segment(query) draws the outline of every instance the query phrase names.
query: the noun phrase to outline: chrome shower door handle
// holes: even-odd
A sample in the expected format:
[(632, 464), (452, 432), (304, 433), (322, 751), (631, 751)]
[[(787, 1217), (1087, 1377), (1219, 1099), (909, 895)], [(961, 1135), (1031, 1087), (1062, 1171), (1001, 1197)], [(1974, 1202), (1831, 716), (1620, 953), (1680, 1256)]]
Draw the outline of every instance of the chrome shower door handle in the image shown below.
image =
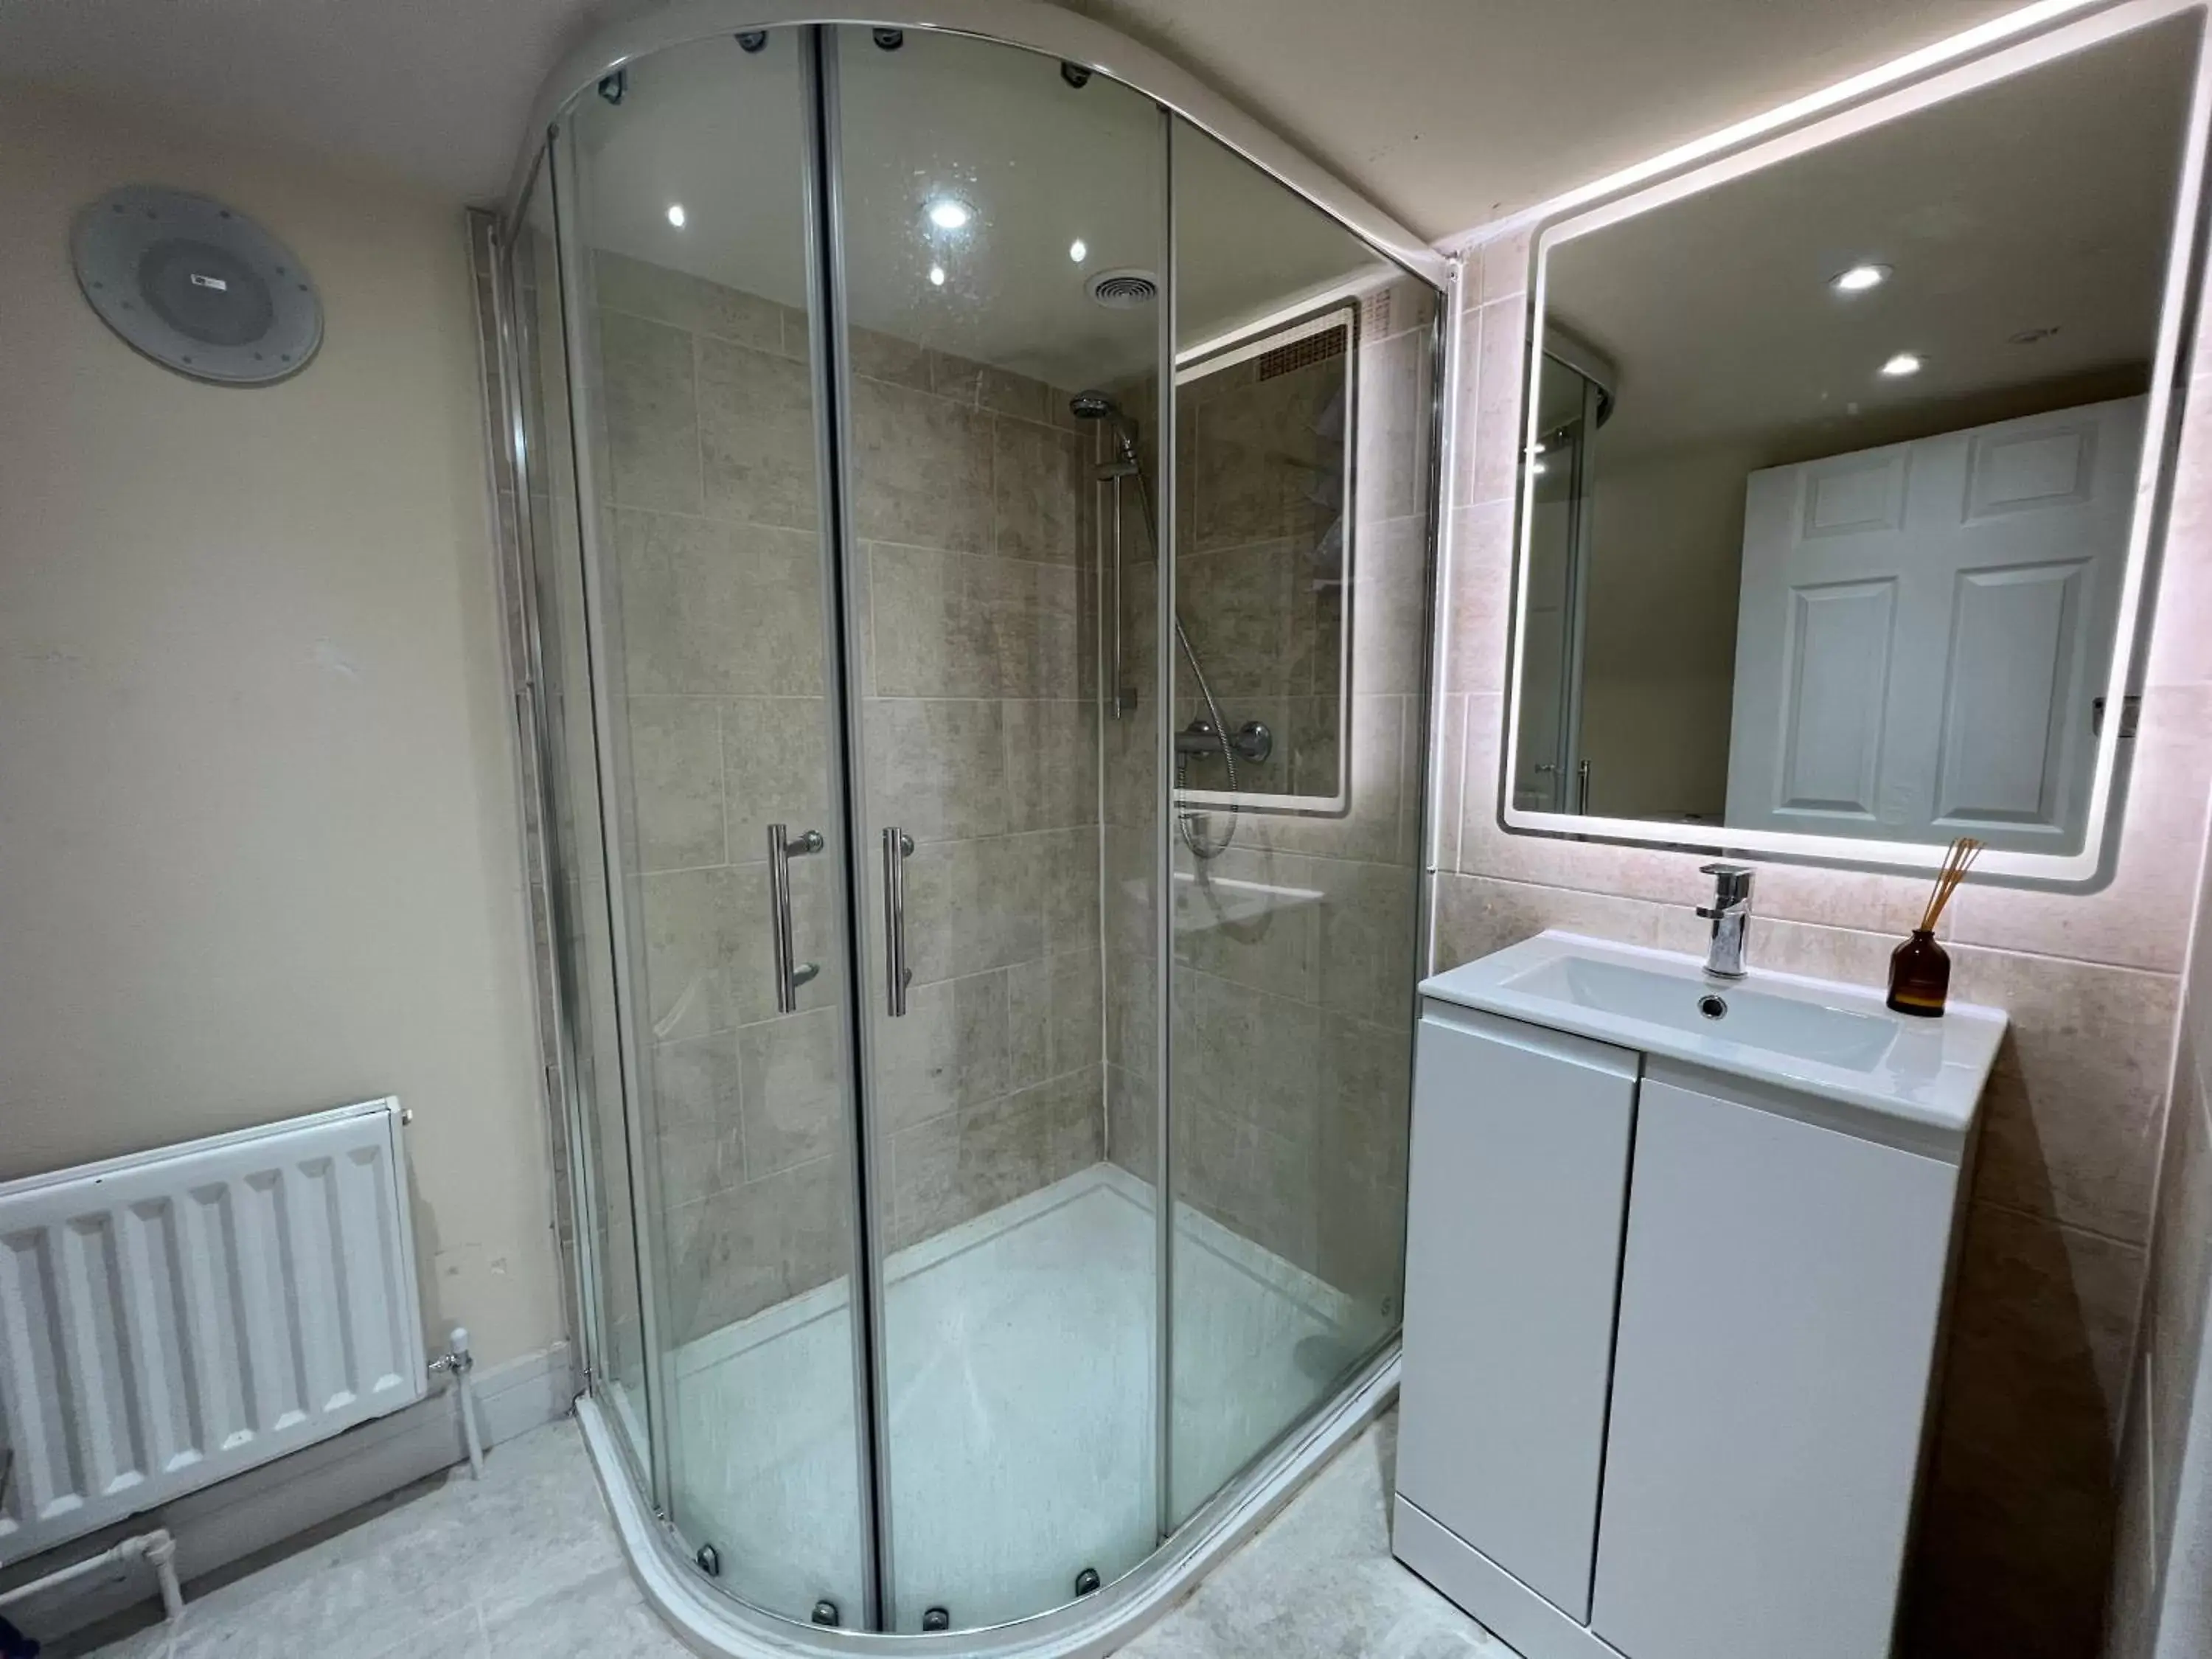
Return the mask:
[(797, 988), (814, 979), (820, 972), (819, 963), (794, 962), (793, 927), (788, 864), (790, 858), (818, 853), (825, 844), (820, 831), (809, 830), (795, 839), (788, 835), (787, 825), (774, 823), (767, 830), (769, 860), (771, 928), (777, 1011), (781, 1015), (797, 1012)]
[(902, 1017), (908, 1012), (908, 992), (913, 975), (907, 957), (904, 861), (914, 852), (915, 843), (901, 829), (893, 825), (882, 830), (883, 884), (888, 1017)]

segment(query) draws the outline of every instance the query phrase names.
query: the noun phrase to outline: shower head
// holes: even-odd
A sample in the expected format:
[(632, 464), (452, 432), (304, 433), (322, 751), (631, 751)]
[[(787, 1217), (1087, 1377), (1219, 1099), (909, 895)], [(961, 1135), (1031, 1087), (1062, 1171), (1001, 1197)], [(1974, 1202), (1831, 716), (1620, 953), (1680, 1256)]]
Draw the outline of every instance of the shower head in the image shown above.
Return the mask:
[(1071, 413), (1078, 419), (1091, 420), (1118, 416), (1120, 411), (1113, 398), (1104, 392), (1093, 389), (1079, 392), (1070, 400)]

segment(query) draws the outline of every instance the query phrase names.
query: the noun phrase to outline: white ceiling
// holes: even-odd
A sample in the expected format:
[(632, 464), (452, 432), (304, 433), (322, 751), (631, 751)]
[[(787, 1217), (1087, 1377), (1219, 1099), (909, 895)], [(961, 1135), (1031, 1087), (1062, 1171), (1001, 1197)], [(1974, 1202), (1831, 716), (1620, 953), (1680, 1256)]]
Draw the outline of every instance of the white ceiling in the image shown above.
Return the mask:
[[(1443, 237), (2014, 9), (2010, 0), (1068, 0), (1072, 5), (1139, 35), (1210, 80), (1425, 234)], [(0, 63), (11, 77), (58, 83), (191, 117), (239, 136), (274, 138), (411, 177), (457, 198), (489, 200), (502, 188), (536, 85), (562, 51), (611, 16), (640, 9), (629, 0), (11, 0), (0, 9)]]
[[(2195, 55), (2197, 20), (2184, 15), (1559, 244), (1547, 263), (1547, 311), (1614, 364), (1617, 402), (1600, 442), (1613, 459), (1697, 444), (1753, 444), (1771, 462), (1899, 440), (1918, 421), (1929, 431), (2027, 410), (2027, 388), (2046, 406), (2142, 391), (2152, 358)], [(1862, 261), (1891, 265), (1890, 281), (1857, 295), (1838, 295), (1827, 279)], [(1877, 368), (1898, 351), (1925, 360), (1917, 375), (1884, 380)], [(1967, 412), (1976, 400), (2002, 402), (1978, 417)]]

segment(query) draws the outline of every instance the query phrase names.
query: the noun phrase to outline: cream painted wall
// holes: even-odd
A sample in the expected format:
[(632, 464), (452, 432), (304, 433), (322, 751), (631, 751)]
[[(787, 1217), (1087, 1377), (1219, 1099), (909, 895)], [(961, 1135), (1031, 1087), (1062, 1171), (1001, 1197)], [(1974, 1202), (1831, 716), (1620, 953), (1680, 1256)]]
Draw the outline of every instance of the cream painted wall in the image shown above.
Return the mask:
[(1714, 447), (1641, 454), (1623, 465), (1608, 465), (1602, 428), (1596, 439), (1581, 754), (1589, 762), (1591, 810), (1620, 817), (1720, 818), (1725, 811), (1746, 479), (1759, 462), (1748, 447)]
[[(392, 1092), (410, 1105), (416, 1229), (430, 1329), (465, 1321), (490, 1363), (543, 1346), (562, 1334), (544, 1122), (537, 1090), (516, 793), (488, 514), (471, 280), (459, 206), (398, 186), (255, 150), (219, 149), (51, 92), (11, 88), (0, 112), (0, 1179)], [(138, 180), (210, 191), (260, 217), (306, 261), (326, 307), (326, 343), (306, 372), (278, 387), (242, 391), (192, 384), (137, 356), (100, 323), (77, 294), (66, 252), (75, 210), (112, 185)]]

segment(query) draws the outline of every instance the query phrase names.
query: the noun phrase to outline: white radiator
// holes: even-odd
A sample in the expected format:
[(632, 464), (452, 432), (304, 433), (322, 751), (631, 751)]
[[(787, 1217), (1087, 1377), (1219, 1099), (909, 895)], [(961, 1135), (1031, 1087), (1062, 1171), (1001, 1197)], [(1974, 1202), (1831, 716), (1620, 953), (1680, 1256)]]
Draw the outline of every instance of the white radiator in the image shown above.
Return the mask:
[(153, 1152), (0, 1184), (0, 1446), (13, 1449), (15, 1473), (0, 1513), (0, 1561), (23, 1558), (422, 1399), (427, 1387), (398, 1100), (388, 1097)]

